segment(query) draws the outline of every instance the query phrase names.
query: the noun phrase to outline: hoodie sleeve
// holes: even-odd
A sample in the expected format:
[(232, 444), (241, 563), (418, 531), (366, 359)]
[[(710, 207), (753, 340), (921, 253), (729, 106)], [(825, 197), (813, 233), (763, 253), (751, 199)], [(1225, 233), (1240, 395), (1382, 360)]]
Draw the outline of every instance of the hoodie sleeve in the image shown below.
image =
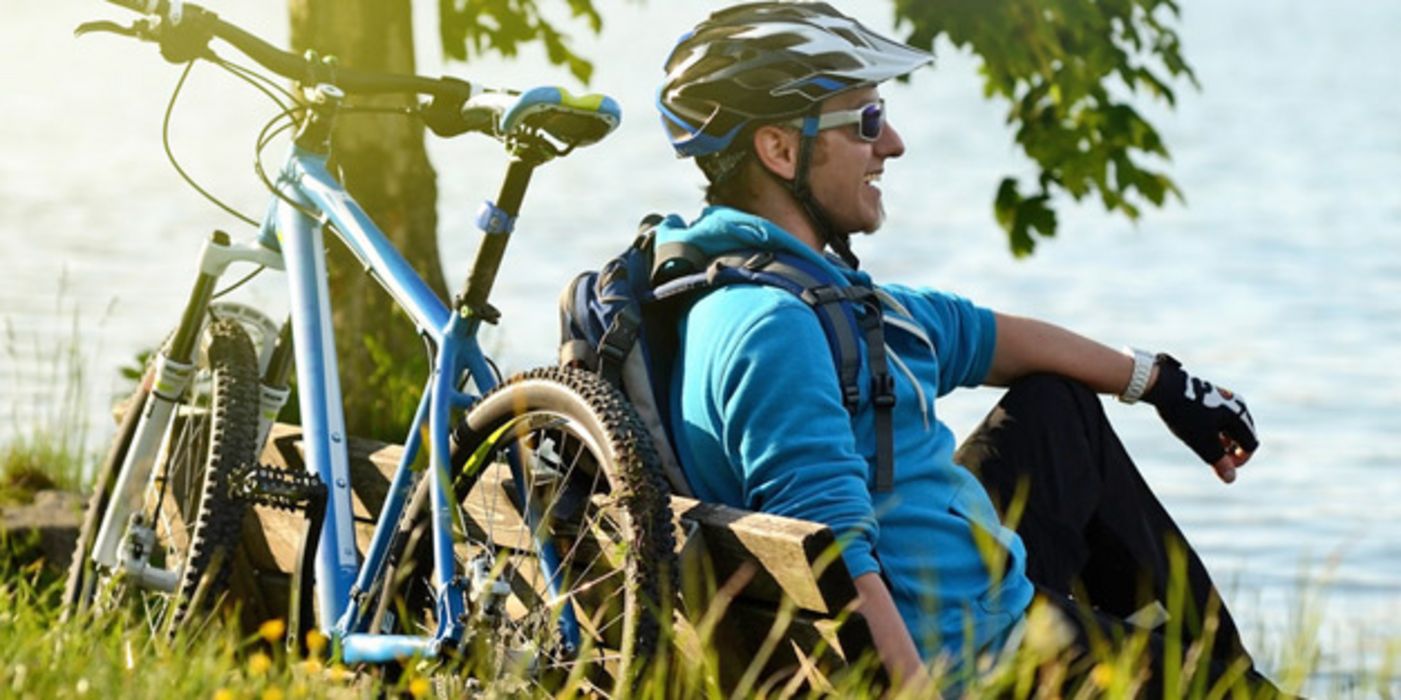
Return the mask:
[[(873, 551), (878, 532), (867, 485), (869, 465), (857, 452), (849, 415), (841, 403), (836, 373), (825, 336), (814, 313), (785, 291), (746, 285), (717, 290), (703, 299), (690, 311), (683, 336), (684, 353), (688, 354), (680, 402), (687, 449), (695, 456), (709, 454), (724, 460), (747, 508), (824, 523), (845, 543), (844, 559), (853, 577), (879, 570)], [(719, 465), (701, 464), (702, 468), (715, 469)]]
[(904, 303), (918, 324), (925, 329), (935, 347), (939, 364), (939, 396), (944, 395), (959, 387), (973, 387), (982, 385), (991, 366), (996, 340), (996, 322), (992, 311), (974, 304), (967, 299), (954, 294), (926, 288), (914, 289), (900, 285), (886, 285), (882, 287)]

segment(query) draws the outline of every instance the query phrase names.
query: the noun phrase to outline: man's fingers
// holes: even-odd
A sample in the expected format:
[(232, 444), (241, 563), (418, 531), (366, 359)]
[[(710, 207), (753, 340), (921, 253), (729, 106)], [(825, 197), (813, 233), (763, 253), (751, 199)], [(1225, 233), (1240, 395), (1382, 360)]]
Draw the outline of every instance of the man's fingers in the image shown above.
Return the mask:
[(1231, 460), (1231, 467), (1238, 468), (1245, 465), (1249, 460), (1253, 453), (1251, 449), (1243, 445), (1224, 433), (1219, 435), (1220, 443), (1224, 451), (1224, 455), (1223, 459), (1227, 459)]
[(1231, 430), (1232, 436), (1243, 449), (1246, 452), (1254, 452), (1259, 446), (1259, 439), (1247, 426), (1237, 426)]
[(1233, 458), (1229, 455), (1225, 455), (1212, 465), (1218, 477), (1223, 483), (1230, 484), (1234, 482), (1236, 478), (1236, 466)]

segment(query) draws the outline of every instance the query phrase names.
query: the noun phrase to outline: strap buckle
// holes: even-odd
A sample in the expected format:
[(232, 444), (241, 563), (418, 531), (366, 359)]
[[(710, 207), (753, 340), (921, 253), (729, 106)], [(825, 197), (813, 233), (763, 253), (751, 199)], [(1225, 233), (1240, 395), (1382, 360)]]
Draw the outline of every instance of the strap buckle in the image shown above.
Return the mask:
[(823, 285), (804, 289), (801, 295), (804, 301), (811, 306), (823, 305), (845, 301), (849, 298), (846, 289), (835, 285)]
[(872, 374), (871, 381), (872, 403), (878, 409), (892, 408), (896, 401), (894, 376), (886, 372)]

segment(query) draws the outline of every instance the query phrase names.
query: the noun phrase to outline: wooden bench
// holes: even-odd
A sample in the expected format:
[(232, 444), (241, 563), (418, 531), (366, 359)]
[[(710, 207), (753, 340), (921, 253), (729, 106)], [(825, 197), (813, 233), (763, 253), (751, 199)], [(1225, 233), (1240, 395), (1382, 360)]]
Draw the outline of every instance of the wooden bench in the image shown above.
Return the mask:
[[(682, 572), (683, 604), (676, 628), (679, 654), (711, 654), (723, 686), (730, 690), (743, 683), (792, 682), (821, 687), (827, 674), (850, 663), (871, 648), (869, 628), (853, 609), (856, 591), (829, 529), (810, 522), (752, 512), (677, 496), (671, 500)], [(306, 523), (300, 514), (258, 507), (245, 522), (241, 585), (256, 590), (253, 615), (286, 609), (287, 586)], [(351, 438), (348, 447), (357, 535), (362, 551), (367, 547), (377, 514), (388, 490), (388, 481), (402, 454), (401, 446)], [(279, 423), (274, 428), (261, 461), (288, 469), (303, 469), (299, 427)]]

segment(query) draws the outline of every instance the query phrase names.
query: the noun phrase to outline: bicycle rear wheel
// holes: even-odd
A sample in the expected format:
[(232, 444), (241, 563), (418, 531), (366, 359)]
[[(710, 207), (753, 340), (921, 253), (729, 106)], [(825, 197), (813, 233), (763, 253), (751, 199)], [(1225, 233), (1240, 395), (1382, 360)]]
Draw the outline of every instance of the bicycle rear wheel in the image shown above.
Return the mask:
[[(63, 594), (64, 617), (93, 609), (101, 610), (129, 606), (142, 613), (151, 629), (169, 634), (188, 619), (192, 610), (217, 600), (226, 587), (245, 507), (229, 494), (228, 481), (235, 470), (256, 460), (258, 393), (257, 360), (246, 331), (233, 320), (214, 321), (204, 329), (195, 373), (164, 425), (146, 421), (144, 429), (163, 434), (150, 479), (144, 486), (140, 505), (134, 512), (115, 512), (121, 532), (120, 557), (134, 564), (109, 568), (92, 560), (99, 530), (109, 510), (126, 506), (116, 502), (115, 485), (142, 428), (140, 416), (150, 410), (154, 368), (149, 368), (126, 406), (126, 414), (107, 456), (98, 471)], [(163, 590), (131, 572), (142, 565), (174, 574), (172, 590)]]
[[(459, 434), (459, 454), (469, 455), (454, 484), (463, 527), (454, 546), (458, 572), (467, 577), (471, 620), (460, 669), (447, 668), (437, 676), (443, 695), (458, 695), (470, 681), (451, 672), (464, 670), (504, 695), (556, 690), (572, 682), (607, 694), (632, 685), (657, 651), (663, 618), (670, 612), (668, 596), (675, 590), (674, 541), (668, 489), (648, 435), (620, 393), (594, 374), (550, 367), (517, 376), (490, 393), (471, 409)], [(421, 518), (409, 545), (418, 575), (411, 575), (403, 597), (418, 614), (419, 633), (430, 634), (437, 626), (427, 573), (432, 571), (426, 524)], [(552, 577), (541, 563), (542, 547), (551, 547), (557, 563)], [(578, 632), (566, 631), (560, 620), (572, 615)]]

